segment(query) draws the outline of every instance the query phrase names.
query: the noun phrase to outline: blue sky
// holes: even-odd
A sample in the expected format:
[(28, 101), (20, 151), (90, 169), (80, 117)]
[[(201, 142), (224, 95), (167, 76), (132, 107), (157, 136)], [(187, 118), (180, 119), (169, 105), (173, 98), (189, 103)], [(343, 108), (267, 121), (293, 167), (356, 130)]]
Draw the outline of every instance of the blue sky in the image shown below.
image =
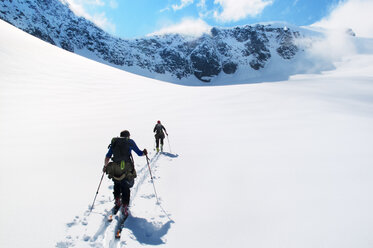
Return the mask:
[(99, 26), (110, 33), (123, 38), (131, 38), (142, 37), (151, 34), (157, 34), (167, 32), (179, 32), (184, 33), (180, 29), (191, 33), (195, 32), (199, 33), (207, 30), (213, 26), (224, 27), (230, 27), (261, 22), (276, 21), (283, 21), (300, 26), (313, 24), (322, 20), (331, 14), (335, 9), (348, 2), (373, 2), (372, 0), (61, 0), (69, 3), (72, 10), (77, 14), (91, 20)]

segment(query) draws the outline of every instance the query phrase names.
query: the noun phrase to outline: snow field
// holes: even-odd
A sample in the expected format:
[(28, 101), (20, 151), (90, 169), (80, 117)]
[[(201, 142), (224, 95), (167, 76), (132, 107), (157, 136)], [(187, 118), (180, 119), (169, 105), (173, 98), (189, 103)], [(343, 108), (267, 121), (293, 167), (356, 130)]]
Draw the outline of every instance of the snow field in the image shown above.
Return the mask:
[[(149, 79), (121, 71), (86, 59), (54, 47), (24, 33), (1, 21), (0, 32), (4, 38), (0, 40), (0, 156), (1, 160), (0, 191), (2, 206), (0, 213), (0, 247), (137, 247), (161, 245), (165, 247), (339, 247), (372, 247), (373, 221), (371, 191), (372, 186), (373, 138), (373, 75), (371, 54), (353, 55), (339, 62), (336, 70), (322, 74), (293, 76), (289, 81), (214, 87), (185, 87)], [(152, 185), (147, 174), (145, 157), (134, 156), (139, 177), (132, 191), (131, 213), (120, 241), (115, 241), (110, 234), (116, 221), (105, 227), (103, 216), (113, 205), (111, 182), (105, 178), (93, 213), (87, 214), (99, 182), (105, 154), (110, 140), (124, 129), (128, 129), (140, 149), (146, 148), (151, 152), (154, 146), (153, 127), (158, 119), (162, 121), (170, 135), (171, 152), (165, 139), (166, 155), (161, 155), (152, 165), (154, 180), (161, 204), (175, 223), (170, 222), (156, 203)]]

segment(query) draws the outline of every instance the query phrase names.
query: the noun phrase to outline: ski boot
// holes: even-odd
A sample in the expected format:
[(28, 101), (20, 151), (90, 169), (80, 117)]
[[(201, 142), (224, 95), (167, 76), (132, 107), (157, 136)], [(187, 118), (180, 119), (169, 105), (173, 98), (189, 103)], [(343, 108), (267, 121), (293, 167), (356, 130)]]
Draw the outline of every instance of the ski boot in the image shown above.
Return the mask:
[(121, 201), (119, 197), (115, 198), (115, 200), (114, 204), (115, 204), (110, 215), (108, 216), (108, 220), (110, 223), (113, 219), (113, 216), (115, 216), (119, 210), (121, 205)]

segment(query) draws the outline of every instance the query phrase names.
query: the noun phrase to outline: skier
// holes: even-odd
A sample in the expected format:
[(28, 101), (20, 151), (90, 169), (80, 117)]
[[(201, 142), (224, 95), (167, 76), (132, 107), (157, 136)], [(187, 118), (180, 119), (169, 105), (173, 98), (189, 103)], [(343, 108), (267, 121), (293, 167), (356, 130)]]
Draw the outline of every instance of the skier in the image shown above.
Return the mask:
[[(136, 144), (130, 137), (129, 131), (125, 130), (120, 133), (120, 137), (113, 138), (108, 151), (105, 157), (105, 164), (103, 170), (105, 172), (109, 175), (109, 178), (112, 178), (114, 183), (114, 191), (115, 205), (113, 210), (114, 214), (122, 207), (122, 212), (124, 216), (128, 216), (128, 207), (130, 200), (130, 189), (134, 184), (134, 179), (137, 175), (134, 166), (133, 158), (131, 152), (131, 151), (135, 151), (138, 156), (147, 155), (147, 150), (145, 149), (142, 151), (138, 148)], [(111, 157), (112, 161), (109, 163)]]
[[(163, 146), (164, 142), (163, 141), (165, 137), (165, 134), (163, 133), (165, 132), (168, 137), (168, 134), (164, 126), (162, 125), (160, 120), (158, 120), (153, 130), (153, 132), (157, 133), (155, 134), (156, 144), (156, 149), (158, 153), (159, 151), (159, 141), (161, 144), (161, 151), (163, 151)], [(164, 130), (164, 132), (162, 131)]]

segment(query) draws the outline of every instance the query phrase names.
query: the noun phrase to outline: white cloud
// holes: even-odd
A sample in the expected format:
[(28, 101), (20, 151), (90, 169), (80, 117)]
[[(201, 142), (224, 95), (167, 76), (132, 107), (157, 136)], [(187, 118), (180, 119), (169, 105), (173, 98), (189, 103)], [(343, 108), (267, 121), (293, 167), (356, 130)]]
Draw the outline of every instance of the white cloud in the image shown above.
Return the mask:
[(79, 2), (75, 0), (64, 0), (61, 2), (67, 3), (69, 3), (68, 4), (70, 8), (76, 15), (81, 16), (88, 19), (89, 18), (91, 17), (86, 11), (83, 5)]
[(204, 8), (202, 9), (206, 8), (206, 0), (200, 0), (200, 1), (197, 5), (197, 7)]
[(93, 17), (91, 21), (93, 22), (99, 27), (111, 33), (115, 33), (116, 29), (116, 28), (115, 24), (111, 23), (107, 18), (105, 13), (103, 12), (101, 13), (96, 13)]
[(89, 14), (86, 10), (84, 6), (87, 4), (88, 5), (92, 5), (103, 6), (106, 4), (101, 0), (62, 0), (62, 2), (64, 2), (68, 3), (70, 8), (77, 16), (81, 16), (91, 21), (99, 27), (109, 32), (114, 33), (115, 33), (116, 28), (115, 24), (111, 23), (106, 16), (105, 12), (97, 13), (93, 15)]
[(373, 6), (373, 0), (350, 0), (340, 4), (331, 12), (329, 16), (312, 25), (314, 26), (318, 26), (330, 29), (342, 29), (351, 28), (355, 32), (357, 36), (365, 37), (369, 37), (373, 38), (373, 20), (372, 16)]
[(166, 6), (168, 7), (166, 7), (162, 9), (158, 11), (161, 13), (167, 11), (171, 10), (170, 9), (170, 7)]
[(325, 32), (325, 38), (312, 42), (312, 46), (307, 51), (308, 55), (312, 57), (322, 69), (327, 64), (331, 65), (338, 61), (340, 61), (349, 56), (358, 53), (372, 53), (372, 49), (368, 47), (365, 43), (357, 42), (357, 40), (346, 32), (347, 29), (351, 28), (356, 35), (362, 37), (368, 37), (373, 38), (373, 22), (371, 16), (371, 12), (373, 9), (373, 1), (369, 0), (347, 0), (349, 1), (342, 2), (333, 9), (328, 16), (318, 22), (310, 25), (314, 27), (321, 27)]
[(181, 1), (180, 5), (172, 5), (172, 7), (174, 11), (183, 9), (185, 7), (191, 4), (193, 4), (194, 0), (181, 0)]
[(257, 16), (262, 12), (265, 7), (273, 3), (273, 0), (214, 0), (214, 4), (221, 6), (222, 10), (220, 13), (217, 9), (214, 13), (214, 17), (219, 21), (224, 22), (237, 21), (245, 18), (248, 16)]
[(100, 6), (104, 6), (105, 4), (103, 1), (99, 0), (89, 0), (91, 1), (84, 0), (87, 1), (88, 4), (91, 4)]
[[(76, 0), (74, 1), (80, 4), (92, 5), (97, 6), (103, 6), (105, 5), (105, 1), (101, 0)], [(67, 0), (69, 1), (71, 0)]]
[(115, 0), (110, 0), (109, 5), (112, 9), (114, 9), (118, 8), (118, 2)]
[(183, 19), (180, 23), (168, 26), (163, 28), (158, 31), (157, 31), (147, 35), (149, 36), (156, 35), (173, 34), (178, 33), (176, 34), (181, 34), (191, 36), (196, 36), (196, 37), (200, 36), (204, 33), (209, 33), (212, 27), (207, 24), (207, 23), (200, 19), (194, 19), (186, 18), (188, 19)]
[(357, 50), (356, 45), (352, 36), (347, 35), (346, 33), (339, 30), (333, 30), (326, 33), (325, 39), (322, 39), (312, 42), (312, 46), (306, 52), (315, 59), (312, 60), (317, 61), (317, 66), (326, 67), (325, 64), (332, 64), (337, 61), (341, 61), (345, 56), (356, 54)]

